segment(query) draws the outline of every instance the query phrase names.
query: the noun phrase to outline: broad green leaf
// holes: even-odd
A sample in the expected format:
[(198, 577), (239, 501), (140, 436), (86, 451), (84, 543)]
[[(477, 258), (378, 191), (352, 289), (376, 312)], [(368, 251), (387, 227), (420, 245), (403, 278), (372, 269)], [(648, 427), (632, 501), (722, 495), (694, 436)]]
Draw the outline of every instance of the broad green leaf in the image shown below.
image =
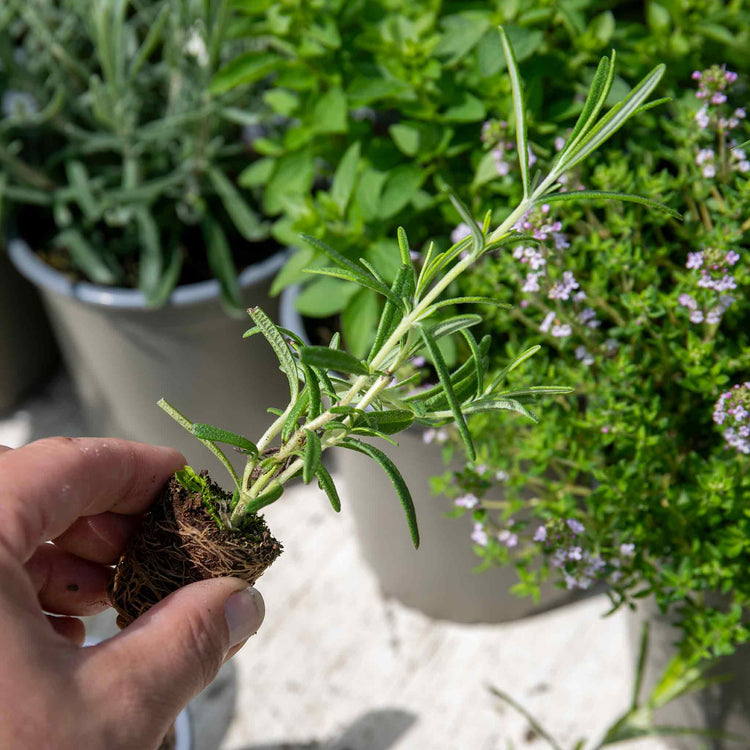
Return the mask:
[(220, 70), (213, 79), (209, 89), (212, 94), (218, 95), (238, 86), (253, 83), (260, 80), (280, 66), (284, 60), (282, 56), (269, 52), (262, 53), (251, 51), (237, 57)]
[(414, 414), (408, 410), (385, 410), (368, 412), (366, 416), (367, 423), (373, 428), (386, 435), (390, 435), (399, 433), (411, 426), (414, 421)]
[(76, 229), (66, 229), (55, 238), (55, 244), (62, 246), (68, 250), (75, 265), (95, 284), (111, 285), (117, 283), (117, 278), (111, 269), (107, 266), (99, 255)]
[(472, 461), (476, 457), (474, 446), (458, 401), (454, 392), (450, 374), (447, 369), (442, 355), (432, 334), (421, 324), (419, 330), (431, 357), (455, 421), (465, 445), (467, 454)]
[(331, 189), (331, 197), (339, 209), (341, 216), (345, 215), (346, 209), (353, 191), (360, 158), (361, 145), (358, 140), (347, 149), (340, 161), (334, 177)]
[(245, 188), (264, 186), (270, 179), (276, 167), (276, 159), (269, 157), (263, 157), (253, 162), (241, 172), (238, 178), (238, 184)]
[(374, 241), (366, 248), (364, 259), (368, 261), (377, 270), (386, 286), (390, 287), (397, 276), (401, 266), (400, 252), (398, 242), (390, 238), (382, 238)]
[(528, 196), (530, 183), (529, 176), (528, 153), (528, 146), (526, 130), (525, 109), (522, 84), (513, 50), (501, 25), (499, 31), (511, 82), (516, 131), (517, 149), (520, 167), (524, 197)]
[(320, 463), (317, 470), (316, 475), (319, 487), (325, 492), (335, 512), (341, 512), (341, 504), (339, 496), (332, 478), (322, 463)]
[(403, 153), (408, 156), (413, 157), (419, 152), (420, 146), (420, 130), (417, 123), (398, 123), (389, 127), (389, 132), (394, 142)]
[(192, 432), (197, 438), (224, 443), (237, 447), (241, 449), (254, 457), (258, 457), (258, 450), (256, 445), (248, 439), (235, 433), (203, 423), (192, 423)]
[(446, 58), (445, 65), (450, 67), (460, 60), (474, 48), (490, 25), (490, 15), (488, 11), (469, 11), (445, 16), (440, 20), (443, 31), (439, 42), (433, 52), (437, 57)]
[(290, 203), (298, 196), (307, 196), (312, 186), (315, 174), (314, 157), (310, 148), (306, 147), (281, 156), (277, 160), (276, 168), (273, 175), (267, 183), (263, 196), (263, 209), (267, 215), (274, 215), (282, 213)]
[(383, 186), (380, 198), (379, 209), (380, 219), (386, 219), (391, 218), (401, 211), (415, 196), (427, 173), (420, 167), (414, 164), (399, 165), (391, 171)]
[(321, 459), (322, 451), (320, 439), (316, 432), (305, 428), (306, 441), (304, 454), (303, 473), (303, 482), (308, 485), (318, 472), (321, 465)]
[(275, 481), (269, 485), (267, 490), (252, 501), (247, 504), (244, 509), (246, 514), (256, 513), (263, 508), (271, 504), (280, 498), (284, 490), (283, 486), (279, 482)]
[(465, 90), (458, 100), (444, 111), (441, 116), (442, 121), (459, 123), (470, 122), (476, 122), (485, 119), (487, 113), (486, 108), (482, 100)]
[(287, 376), (289, 382), (290, 400), (295, 401), (299, 393), (299, 382), (296, 364), (289, 347), (282, 333), (278, 328), (259, 307), (249, 308), (248, 313), (259, 328), (273, 349), (279, 361), (282, 370)]
[(275, 112), (285, 117), (291, 117), (299, 105), (299, 96), (289, 90), (280, 88), (275, 88), (266, 91), (263, 95), (263, 99), (271, 108)]
[(310, 267), (314, 262), (315, 253), (312, 248), (305, 247), (295, 251), (290, 255), (281, 269), (274, 279), (271, 288), (270, 292), (272, 296), (276, 296), (285, 288), (293, 284), (299, 283), (306, 278), (306, 269)]
[(647, 207), (669, 215), (673, 218), (681, 220), (682, 216), (679, 212), (664, 204), (654, 200), (637, 195), (623, 193), (611, 191), (603, 191), (586, 190), (582, 191), (574, 191), (562, 193), (555, 193), (545, 196), (543, 200), (544, 203), (573, 201), (584, 200), (616, 200), (626, 202), (638, 203)]
[(360, 375), (370, 375), (369, 368), (357, 358), (347, 352), (340, 350), (335, 350), (322, 346), (310, 346), (300, 349), (300, 359), (305, 364), (325, 370), (329, 370)]
[(310, 318), (323, 318), (338, 314), (345, 308), (349, 301), (357, 292), (360, 287), (347, 281), (327, 276), (319, 276), (305, 286), (296, 301), (295, 306), (298, 312)]
[(376, 101), (389, 98), (397, 95), (408, 88), (403, 82), (392, 79), (378, 78), (369, 76), (358, 76), (351, 80), (347, 90), (347, 95), (352, 104), (358, 106), (364, 106)]
[(395, 465), (385, 453), (375, 447), (356, 439), (346, 438), (339, 442), (339, 446), (365, 454), (377, 462), (383, 469), (395, 488), (405, 512), (409, 529), (414, 547), (418, 549), (420, 541), (415, 508), (408, 488), (402, 476)]
[(236, 315), (240, 315), (243, 308), (236, 271), (227, 239), (219, 223), (211, 218), (206, 217), (203, 221), (201, 226), (207, 249), (207, 259), (212, 272), (219, 282), (223, 301), (226, 307)]
[(383, 187), (389, 175), (387, 171), (381, 171), (371, 167), (365, 167), (355, 189), (354, 204), (361, 214), (364, 221), (371, 221), (379, 218), (380, 200)]
[(315, 131), (322, 133), (345, 133), (347, 128), (347, 100), (344, 91), (339, 87), (334, 87), (317, 100), (313, 113), (313, 120)]
[(360, 289), (351, 299), (349, 303), (343, 311), (341, 317), (341, 324), (342, 332), (348, 350), (356, 356), (362, 358), (367, 356), (368, 348), (372, 341), (378, 324), (379, 312), (379, 304), (377, 295), (369, 289)]

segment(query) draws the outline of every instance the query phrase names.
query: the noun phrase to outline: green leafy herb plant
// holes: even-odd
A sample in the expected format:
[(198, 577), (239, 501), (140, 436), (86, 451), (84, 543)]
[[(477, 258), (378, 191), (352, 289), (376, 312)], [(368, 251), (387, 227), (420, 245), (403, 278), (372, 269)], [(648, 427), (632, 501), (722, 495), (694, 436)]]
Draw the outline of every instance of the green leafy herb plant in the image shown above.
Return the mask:
[[(289, 385), (289, 402), (283, 410), (271, 409), (277, 417), (257, 442), (211, 425), (193, 423), (163, 399), (159, 405), (217, 456), (228, 469), (235, 486), (232, 494), (220, 495), (208, 478), (187, 468), (171, 482), (168, 502), (160, 507), (157, 527), (163, 529), (170, 519), (177, 535), (192, 510), (202, 510), (201, 523), (211, 528), (227, 564), (208, 566), (213, 575), (240, 575), (254, 581), (263, 565), (247, 558), (249, 538), (260, 545), (259, 560), (268, 565), (280, 550), (257, 513), (280, 498), (287, 483), (300, 475), (306, 484), (316, 480), (338, 512), (341, 504), (335, 485), (321, 458), (327, 449), (340, 448), (364, 453), (380, 464), (393, 484), (402, 505), (414, 545), (419, 546), (418, 525), (410, 492), (396, 466), (371, 440), (387, 439), (416, 422), (428, 425), (455, 423), (468, 457), (475, 458), (475, 447), (466, 422), (471, 415), (511, 410), (536, 419), (524, 402), (543, 396), (570, 392), (566, 387), (542, 385), (515, 390), (506, 386), (505, 375), (534, 352), (524, 352), (495, 377), (486, 378), (490, 337), (477, 341), (471, 330), (483, 320), (478, 314), (459, 314), (446, 318), (437, 316), (446, 307), (467, 304), (497, 306), (493, 297), (450, 297), (453, 282), (484, 257), (534, 239), (516, 231), (515, 224), (537, 206), (558, 196), (559, 178), (585, 158), (636, 114), (650, 106), (647, 101), (664, 71), (658, 66), (623, 100), (601, 115), (614, 77), (614, 55), (601, 62), (581, 117), (548, 175), (532, 174), (527, 160), (522, 160), (523, 197), (494, 230), (489, 212), (480, 226), (459, 200), (452, 196), (454, 206), (470, 229), (469, 235), (440, 253), (432, 244), (419, 266), (414, 263), (405, 231), (398, 231), (398, 273), (390, 285), (366, 259), (354, 262), (315, 238), (306, 238), (326, 256), (330, 264), (314, 272), (348, 280), (379, 294), (385, 301), (374, 342), (367, 356), (360, 358), (340, 347), (337, 334), (328, 346), (306, 346), (295, 334), (276, 325), (257, 307), (247, 311), (255, 324), (245, 336), (262, 335), (275, 352)], [(184, 565), (170, 565), (153, 558), (158, 549), (186, 547), (166, 540), (149, 548), (142, 534), (119, 564), (112, 597), (123, 618), (134, 617), (156, 599), (184, 583)], [(527, 155), (523, 89), (511, 45), (501, 27), (500, 36), (512, 84), (518, 152)], [(432, 389), (413, 393), (413, 378), (401, 376), (405, 364), (422, 351), (431, 358), (440, 382)], [(469, 359), (451, 371), (440, 352), (440, 339), (460, 335), (470, 351)], [(237, 473), (219, 444), (230, 445), (248, 456), (243, 473)], [(580, 198), (616, 198), (662, 208), (650, 200), (633, 195), (589, 192)], [(195, 575), (205, 577), (207, 565), (202, 557), (195, 566)], [(151, 581), (132, 577), (139, 570), (147, 575), (159, 572)], [(235, 541), (240, 548), (234, 557), (228, 551)]]
[(747, 85), (744, 73), (716, 64), (686, 76), (683, 94), (657, 116), (647, 112), (645, 138), (634, 138), (570, 177), (592, 189), (608, 190), (613, 186), (662, 198), (685, 218), (681, 223), (661, 214), (646, 222), (638, 204), (569, 206), (564, 214), (549, 200), (549, 212), (528, 217), (536, 233), (542, 224), (552, 228), (545, 241), (493, 257), (460, 277), (458, 293), (493, 296), (515, 306), (506, 318), (490, 313), (478, 331), (506, 344), (494, 350), (490, 371), (502, 369), (506, 357), (533, 344), (543, 347), (524, 372), (576, 385), (576, 399), (559, 400), (558, 412), (532, 431), (519, 420), (474, 419), (471, 426), (478, 457), (455, 473), (433, 479), (434, 488), (456, 499), (456, 514), (470, 514), (475, 523), (474, 546), (480, 566), (513, 565), (519, 573), (515, 594), (537, 597), (545, 579), (571, 591), (604, 585), (614, 608), (658, 608), (678, 625), (682, 655), (692, 660), (731, 654), (750, 640), (750, 518), (747, 511), (750, 494), (747, 393), (750, 368), (750, 325), (748, 243), (750, 236), (750, 162), (744, 144), (750, 133), (746, 115)]
[(229, 39), (230, 3), (175, 0), (141, 3), (128, 0), (42, 0), (32, 3), (10, 0), (0, 9), (0, 202), (7, 231), (20, 236), (52, 266), (74, 278), (102, 285), (139, 288), (149, 306), (163, 305), (177, 284), (219, 278), (225, 305), (242, 314), (235, 269), (261, 260), (277, 249), (274, 243), (261, 244), (269, 235), (256, 207), (256, 197), (237, 186), (236, 176), (249, 162), (243, 138), (244, 128), (259, 127), (249, 92), (217, 93), (210, 87), (217, 70), (248, 45)]
[[(676, 96), (691, 71), (719, 58), (738, 70), (750, 37), (746, 14), (738, 4), (712, 0), (636, 4), (595, 0), (531, 0), (527, 2), (446, 0), (395, 3), (390, 0), (289, 0), (283, 3), (257, 0), (237, 3), (236, 36), (253, 40), (257, 50), (242, 54), (216, 75), (221, 88), (255, 86), (259, 70), (272, 70), (273, 89), (263, 94), (262, 103), (275, 119), (275, 127), (257, 133), (249, 145), (260, 156), (239, 176), (240, 184), (263, 189), (263, 206), (278, 241), (297, 250), (273, 283), (276, 291), (294, 283), (303, 286), (295, 302), (300, 313), (311, 320), (335, 317), (347, 350), (363, 358), (373, 343), (382, 304), (377, 293), (340, 278), (307, 275), (306, 268), (329, 263), (322, 253), (299, 240), (300, 232), (316, 236), (356, 263), (362, 255), (391, 283), (398, 271), (395, 229), (403, 225), (417, 251), (433, 242), (441, 253), (451, 245), (450, 235), (460, 218), (442, 188), (446, 183), (477, 218), (493, 210), (493, 225), (501, 222), (515, 203), (519, 168), (508, 118), (512, 95), (496, 26), (501, 23), (513, 45), (525, 83), (530, 159), (548, 160), (554, 153), (553, 141), (579, 114), (600, 57), (614, 46), (618, 51), (618, 65), (607, 106), (626, 96), (630, 86), (660, 62), (668, 64), (659, 91)], [(446, 343), (443, 354), (450, 365), (458, 354)], [(504, 128), (509, 135), (501, 145), (493, 135)], [(643, 117), (639, 131), (650, 123)], [(507, 147), (502, 160), (497, 149)]]

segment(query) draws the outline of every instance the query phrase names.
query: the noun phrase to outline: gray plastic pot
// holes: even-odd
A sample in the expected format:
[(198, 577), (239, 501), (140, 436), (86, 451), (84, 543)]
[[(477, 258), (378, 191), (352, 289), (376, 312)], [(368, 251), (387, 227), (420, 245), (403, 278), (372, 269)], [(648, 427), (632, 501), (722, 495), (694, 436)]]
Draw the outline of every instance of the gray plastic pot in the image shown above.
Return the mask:
[[(251, 326), (250, 319), (231, 319), (221, 307), (218, 282), (214, 280), (177, 287), (163, 308), (149, 310), (140, 291), (73, 282), (41, 261), (22, 240), (11, 241), (8, 254), (18, 270), (38, 287), (49, 312), (65, 362), (73, 379), (91, 433), (169, 445), (181, 450), (193, 466), (209, 468), (223, 483), (225, 472), (216, 458), (155, 405), (162, 396), (193, 421), (208, 422), (256, 439), (270, 423), (267, 406), (285, 406), (288, 400), (287, 384), (271, 349), (260, 336), (244, 341), (241, 334)], [(279, 253), (244, 270), (238, 278), (245, 306), (260, 305), (274, 320), (278, 314), (278, 301), (269, 297), (270, 282), (285, 260), (285, 253)]]
[(16, 406), (25, 395), (42, 382), (54, 371), (58, 362), (58, 351), (43, 306), (35, 289), (17, 273), (2, 248), (0, 248), (0, 364), (0, 414)]
[[(530, 598), (517, 598), (508, 591), (519, 580), (513, 567), (493, 568), (481, 573), (473, 573), (480, 561), (473, 551), (470, 535), (473, 523), (468, 515), (459, 519), (445, 517), (453, 506), (448, 498), (431, 494), (430, 478), (446, 471), (439, 447), (424, 444), (421, 428), (414, 427), (397, 436), (398, 448), (380, 440), (375, 443), (389, 455), (401, 472), (413, 497), (422, 541), (418, 550), (413, 547), (404, 514), (393, 487), (381, 468), (368, 457), (346, 450), (333, 450), (337, 479), (344, 480), (341, 488), (343, 512), (353, 513), (361, 553), (377, 578), (383, 593), (434, 618), (467, 623), (498, 623), (533, 615), (579, 598), (550, 585), (543, 587), (541, 605), (535, 606)], [(281, 324), (306, 339), (302, 316), (294, 309), (298, 288), (290, 287), (282, 292)]]
[[(695, 750), (700, 747), (709, 750), (732, 750), (750, 747), (750, 643), (740, 646), (732, 656), (722, 657), (712, 669), (711, 674), (728, 678), (701, 691), (683, 696), (660, 709), (655, 715), (656, 724), (694, 728), (733, 734), (743, 738), (745, 743), (719, 738), (701, 738), (690, 736), (664, 738), (663, 742), (675, 750)], [(649, 599), (641, 602), (628, 621), (629, 637), (633, 653), (637, 653), (644, 621), (649, 621), (649, 648), (644, 672), (643, 697), (647, 696), (658, 680), (675, 652), (675, 644), (680, 640), (681, 632), (674, 626), (672, 617), (661, 613), (655, 603)], [(716, 606), (724, 608), (720, 596), (716, 595)]]

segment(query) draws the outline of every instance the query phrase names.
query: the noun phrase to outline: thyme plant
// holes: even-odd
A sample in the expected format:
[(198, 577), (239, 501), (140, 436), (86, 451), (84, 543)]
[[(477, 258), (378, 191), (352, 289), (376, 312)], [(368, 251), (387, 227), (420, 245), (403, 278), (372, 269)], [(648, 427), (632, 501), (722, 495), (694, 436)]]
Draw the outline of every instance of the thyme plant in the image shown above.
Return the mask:
[[(394, 485), (403, 506), (415, 547), (420, 541), (412, 498), (397, 468), (383, 452), (361, 438), (387, 439), (416, 422), (433, 426), (455, 421), (469, 458), (476, 454), (466, 421), (471, 414), (511, 410), (537, 420), (525, 404), (537, 397), (571, 392), (569, 388), (547, 385), (508, 389), (506, 376), (540, 348), (527, 349), (491, 378), (486, 378), (490, 336), (477, 341), (470, 329), (483, 321), (479, 314), (456, 314), (440, 320), (443, 309), (468, 304), (498, 306), (496, 299), (477, 296), (443, 296), (456, 279), (485, 255), (519, 243), (535, 243), (535, 238), (516, 229), (518, 222), (541, 203), (592, 198), (616, 198), (670, 211), (655, 202), (639, 196), (612, 192), (581, 191), (574, 195), (560, 192), (560, 179), (622, 127), (633, 116), (659, 102), (647, 101), (663, 74), (664, 66), (657, 66), (625, 98), (601, 115), (614, 80), (614, 55), (601, 59), (582, 112), (554, 164), (546, 175), (532, 174), (528, 157), (523, 90), (514, 54), (502, 27), (500, 35), (512, 86), (517, 149), (519, 153), (523, 196), (502, 223), (492, 230), (490, 212), (480, 225), (457, 197), (450, 198), (470, 233), (442, 253), (430, 246), (419, 266), (414, 262), (405, 231), (398, 230), (400, 272), (389, 286), (375, 268), (364, 259), (354, 262), (316, 238), (306, 237), (332, 264), (309, 272), (351, 281), (385, 298), (375, 340), (366, 358), (359, 358), (341, 348), (337, 334), (329, 346), (306, 346), (295, 334), (274, 324), (258, 307), (247, 311), (255, 324), (244, 336), (261, 333), (273, 348), (288, 379), (290, 399), (284, 410), (272, 410), (278, 417), (257, 442), (214, 426), (191, 422), (163, 399), (159, 405), (207, 446), (227, 466), (236, 487), (230, 508), (207, 507), (221, 527), (241, 529), (245, 518), (279, 499), (288, 480), (300, 474), (306, 483), (316, 479), (337, 512), (341, 504), (333, 482), (321, 459), (323, 452), (335, 446), (364, 453), (380, 464)], [(413, 392), (414, 377), (402, 377), (403, 366), (421, 352), (430, 357), (440, 382), (431, 389)], [(440, 350), (440, 339), (462, 335), (471, 356), (451, 372)], [(247, 454), (246, 466), (240, 477), (217, 443), (229, 444)]]

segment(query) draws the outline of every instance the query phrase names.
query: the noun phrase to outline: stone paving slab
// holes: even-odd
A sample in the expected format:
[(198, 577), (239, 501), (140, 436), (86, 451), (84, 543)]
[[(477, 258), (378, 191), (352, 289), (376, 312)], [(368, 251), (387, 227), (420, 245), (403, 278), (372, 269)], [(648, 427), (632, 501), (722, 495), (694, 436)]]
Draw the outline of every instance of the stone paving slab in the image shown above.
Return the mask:
[[(521, 621), (497, 625), (463, 625), (434, 620), (381, 596), (375, 579), (359, 556), (351, 517), (346, 512), (346, 487), (341, 488), (343, 512), (336, 516), (317, 489), (300, 486), (291, 488), (285, 501), (268, 509), (268, 522), (287, 550), (258, 583), (267, 603), (266, 624), (235, 659), (214, 689), (194, 704), (194, 722), (202, 741), (198, 750), (215, 750), (230, 692), (236, 692), (234, 717), (220, 746), (224, 750), (500, 750), (548, 747), (531, 733), (528, 721), (490, 695), (488, 685), (495, 685), (523, 703), (566, 749), (579, 737), (595, 738), (628, 703), (634, 657), (626, 634), (626, 612), (602, 619), (608, 601), (601, 595)], [(61, 376), (11, 414), (0, 417), (0, 443), (16, 447), (37, 438), (57, 434), (76, 436), (86, 432), (70, 383)], [(633, 750), (666, 750), (667, 743), (653, 738), (626, 745)]]

